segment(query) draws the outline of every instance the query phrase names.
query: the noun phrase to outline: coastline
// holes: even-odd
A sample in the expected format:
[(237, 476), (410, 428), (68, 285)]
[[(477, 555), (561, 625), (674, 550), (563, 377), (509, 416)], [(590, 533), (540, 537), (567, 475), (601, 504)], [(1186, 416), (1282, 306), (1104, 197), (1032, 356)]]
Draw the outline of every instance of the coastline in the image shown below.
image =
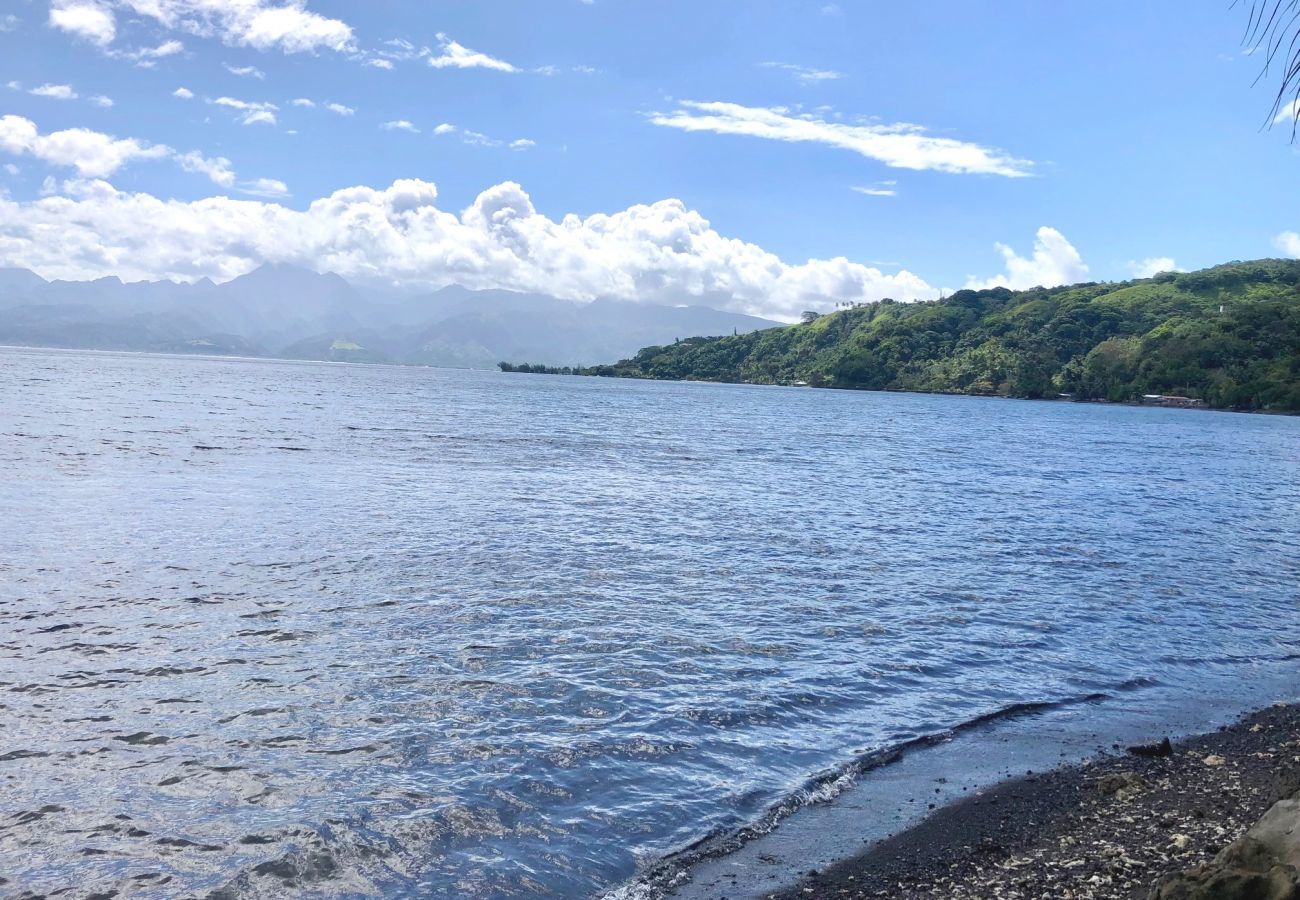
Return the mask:
[[(1146, 898), (1162, 879), (1207, 863), (1255, 824), (1274, 803), (1300, 790), (1300, 703), (1267, 706), (1214, 731), (1174, 741), (1168, 757), (1143, 757), (1124, 752), (1124, 744), (1104, 744), (1095, 755), (1042, 772), (1025, 770), (938, 807), (905, 827), (827, 865), (812, 852), (796, 878), (771, 882), (764, 854), (717, 869), (670, 892), (671, 896), (728, 898), (759, 897), (792, 900), (809, 897), (908, 898)], [(842, 837), (826, 831), (822, 843)]]

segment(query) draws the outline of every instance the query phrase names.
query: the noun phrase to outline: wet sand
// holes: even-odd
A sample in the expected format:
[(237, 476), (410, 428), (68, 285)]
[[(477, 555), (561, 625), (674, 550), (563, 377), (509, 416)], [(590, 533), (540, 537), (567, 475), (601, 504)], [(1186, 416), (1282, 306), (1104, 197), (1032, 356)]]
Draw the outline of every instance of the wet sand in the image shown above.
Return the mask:
[(1300, 705), (1265, 708), (1219, 731), (1175, 742), (1168, 757), (1139, 757), (1116, 745), (1107, 755), (1042, 774), (1032, 774), (1008, 781), (941, 808), (911, 828), (875, 844), (861, 854), (818, 872), (809, 872), (801, 884), (766, 895), (783, 900), (812, 897), (913, 898), (1145, 898), (1164, 877), (1206, 863), (1251, 827), (1276, 801), (1300, 791)]

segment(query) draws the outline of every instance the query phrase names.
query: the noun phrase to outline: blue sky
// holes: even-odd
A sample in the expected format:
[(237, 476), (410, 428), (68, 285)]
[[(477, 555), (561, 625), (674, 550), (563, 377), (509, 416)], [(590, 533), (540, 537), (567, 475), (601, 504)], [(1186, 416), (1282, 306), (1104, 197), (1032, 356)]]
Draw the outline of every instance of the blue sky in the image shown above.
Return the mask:
[(535, 289), (578, 300), (614, 293), (663, 301), (702, 296), (715, 304), (784, 317), (849, 299), (922, 296), (970, 284), (1122, 279), (1160, 264), (1194, 268), (1234, 259), (1300, 253), (1297, 154), (1287, 121), (1263, 131), (1274, 83), (1251, 88), (1260, 66), (1239, 44), (1246, 13), (1222, 0), (930, 3), (680, 0), (376, 0), (364, 4), (317, 0), (5, 0), (0, 21), (0, 264), (32, 267), (51, 277), (230, 278), (269, 258), (336, 270), (350, 278), (415, 288), (450, 283)]

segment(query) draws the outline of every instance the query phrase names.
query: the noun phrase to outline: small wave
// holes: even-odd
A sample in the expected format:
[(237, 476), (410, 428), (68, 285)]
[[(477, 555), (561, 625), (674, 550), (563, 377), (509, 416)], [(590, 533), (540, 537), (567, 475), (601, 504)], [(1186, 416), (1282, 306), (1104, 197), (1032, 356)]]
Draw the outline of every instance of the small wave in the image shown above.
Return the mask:
[[(1102, 702), (1112, 697), (1110, 692), (1094, 692), (1050, 700), (1015, 703), (971, 718), (944, 729), (868, 751), (837, 767), (812, 776), (785, 798), (772, 805), (754, 821), (739, 828), (718, 828), (679, 851), (664, 858), (630, 881), (604, 894), (602, 900), (652, 900), (686, 879), (690, 868), (701, 862), (733, 853), (756, 838), (771, 832), (785, 819), (804, 807), (832, 801), (866, 774), (901, 761), (906, 755), (950, 741), (959, 735), (991, 727), (1002, 722), (1075, 706)], [(1152, 679), (1136, 678), (1115, 686), (1112, 691), (1123, 692), (1144, 688), (1155, 683)]]

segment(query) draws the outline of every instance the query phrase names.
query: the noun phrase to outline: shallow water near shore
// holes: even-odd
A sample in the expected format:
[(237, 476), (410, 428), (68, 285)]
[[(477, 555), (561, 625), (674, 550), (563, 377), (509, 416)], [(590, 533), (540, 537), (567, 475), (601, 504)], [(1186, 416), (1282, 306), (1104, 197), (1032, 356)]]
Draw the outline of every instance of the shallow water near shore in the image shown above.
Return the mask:
[(0, 350), (0, 852), (4, 890), (258, 895), (598, 896), (668, 853), (797, 805), (856, 759), (1021, 704), (1067, 702), (1080, 727), (1112, 697), (1139, 708), (1144, 691), (1195, 719), (1202, 696), (1207, 718), (1268, 703), (1300, 681), (1300, 419), (1159, 409), (258, 361)]

